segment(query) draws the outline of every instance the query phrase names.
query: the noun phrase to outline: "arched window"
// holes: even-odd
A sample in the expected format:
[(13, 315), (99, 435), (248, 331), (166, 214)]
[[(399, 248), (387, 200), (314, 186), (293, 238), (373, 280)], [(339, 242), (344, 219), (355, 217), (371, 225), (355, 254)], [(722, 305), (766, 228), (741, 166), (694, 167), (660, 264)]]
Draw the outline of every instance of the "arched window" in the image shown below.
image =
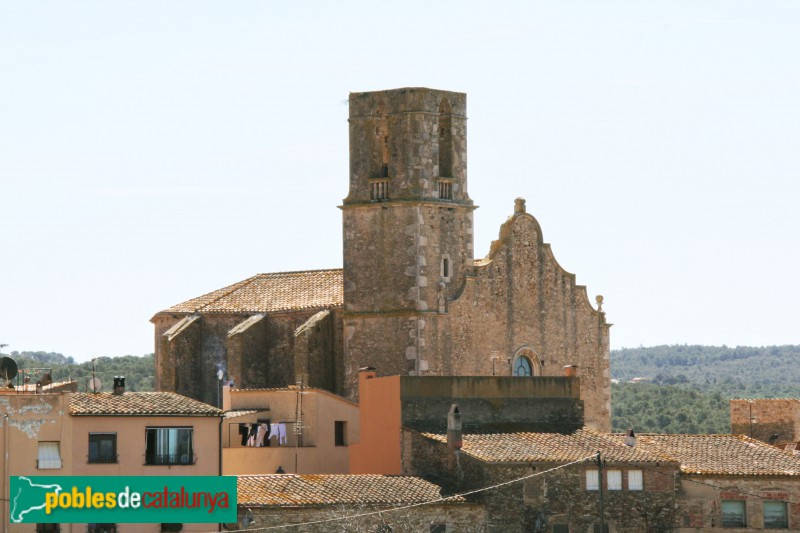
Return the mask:
[(536, 352), (531, 347), (523, 346), (516, 351), (512, 365), (512, 375), (523, 377), (537, 376), (541, 375), (542, 370), (541, 366), (544, 364), (540, 359)]
[(515, 358), (513, 365), (513, 376), (522, 377), (528, 377), (532, 376), (532, 365), (531, 360), (527, 357), (523, 355), (520, 355)]

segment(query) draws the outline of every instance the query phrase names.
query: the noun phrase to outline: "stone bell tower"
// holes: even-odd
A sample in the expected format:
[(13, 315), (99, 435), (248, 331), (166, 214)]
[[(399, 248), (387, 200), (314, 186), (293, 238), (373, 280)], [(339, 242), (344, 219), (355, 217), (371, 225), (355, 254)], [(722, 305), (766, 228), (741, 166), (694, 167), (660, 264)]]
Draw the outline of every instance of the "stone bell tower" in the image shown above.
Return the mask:
[(375, 366), (382, 375), (438, 373), (433, 356), (425, 351), (425, 327), (427, 315), (447, 313), (448, 300), (463, 288), (465, 277), (473, 274), (473, 203), (467, 192), (466, 140), (466, 94), (422, 88), (404, 88), (392, 90), (349, 94), (350, 173), (349, 193), (343, 202), (345, 359), (346, 387), (353, 386), (358, 367)]

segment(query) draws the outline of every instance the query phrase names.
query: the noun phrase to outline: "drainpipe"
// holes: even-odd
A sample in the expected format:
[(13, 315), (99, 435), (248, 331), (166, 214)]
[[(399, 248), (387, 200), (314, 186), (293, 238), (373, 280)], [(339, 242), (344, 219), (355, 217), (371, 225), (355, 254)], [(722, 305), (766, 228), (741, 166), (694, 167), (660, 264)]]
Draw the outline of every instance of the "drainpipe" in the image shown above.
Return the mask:
[(3, 501), (2, 501), (4, 509), (3, 518), (3, 532), (8, 533), (8, 525), (10, 521), (10, 500), (9, 493), (10, 489), (9, 484), (9, 476), (7, 470), (9, 462), (9, 440), (10, 422), (8, 414), (4, 412), (4, 451), (3, 474), (2, 482), (3, 484)]
[[(223, 452), (222, 447), (222, 435), (223, 427), (224, 415), (220, 415), (219, 421), (218, 440), (218, 476), (222, 476), (222, 456)], [(222, 531), (221, 524), (218, 524), (218, 532)]]

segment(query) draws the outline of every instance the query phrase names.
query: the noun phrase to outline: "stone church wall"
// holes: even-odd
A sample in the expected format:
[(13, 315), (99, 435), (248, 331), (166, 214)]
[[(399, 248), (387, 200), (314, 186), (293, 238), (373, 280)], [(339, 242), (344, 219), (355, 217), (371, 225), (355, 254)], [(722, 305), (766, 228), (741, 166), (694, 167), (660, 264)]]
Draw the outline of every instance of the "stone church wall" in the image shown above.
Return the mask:
[(241, 314), (213, 314), (203, 315), (173, 335), (164, 335), (187, 317), (179, 315), (158, 315), (154, 318), (156, 339), (156, 390), (174, 391), (216, 406), (219, 383), (216, 371), (223, 370), (225, 380), (233, 379), (236, 387), (245, 388), (283, 387), (300, 380), (300, 370), (309, 375), (311, 385), (331, 390), (342, 380), (334, 369), (335, 360), (341, 360), (341, 327), (332, 320), (342, 321), (333, 314), (316, 328), (302, 335), (299, 344), (294, 332), (316, 313), (312, 311), (267, 315), (258, 321), (258, 316)]
[(565, 365), (577, 365), (581, 383), (581, 398), (584, 402), (587, 425), (602, 431), (610, 431), (609, 346), (609, 329), (603, 313), (595, 310), (590, 304), (584, 287), (577, 286), (573, 275), (562, 269), (542, 239), (540, 227), (534, 218), (524, 212), (524, 204), (518, 204), (518, 212), (502, 227), (500, 240), (495, 242), (488, 259), (477, 266), (475, 276), (467, 279), (463, 292), (456, 300), (448, 303), (448, 313), (426, 321), (432, 325), (427, 336), (427, 350), (435, 360), (430, 369), (433, 374), (476, 375), (510, 375), (514, 357), (522, 351), (532, 362), (534, 375), (561, 376)]

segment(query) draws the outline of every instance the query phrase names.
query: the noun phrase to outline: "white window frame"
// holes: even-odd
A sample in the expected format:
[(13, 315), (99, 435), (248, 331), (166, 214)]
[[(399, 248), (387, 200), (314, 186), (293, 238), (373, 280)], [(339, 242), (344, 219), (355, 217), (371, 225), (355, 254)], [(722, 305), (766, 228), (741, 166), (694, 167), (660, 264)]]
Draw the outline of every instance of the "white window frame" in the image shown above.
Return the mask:
[(38, 441), (37, 465), (37, 469), (62, 469), (62, 459), (60, 453), (60, 442), (56, 441)]

